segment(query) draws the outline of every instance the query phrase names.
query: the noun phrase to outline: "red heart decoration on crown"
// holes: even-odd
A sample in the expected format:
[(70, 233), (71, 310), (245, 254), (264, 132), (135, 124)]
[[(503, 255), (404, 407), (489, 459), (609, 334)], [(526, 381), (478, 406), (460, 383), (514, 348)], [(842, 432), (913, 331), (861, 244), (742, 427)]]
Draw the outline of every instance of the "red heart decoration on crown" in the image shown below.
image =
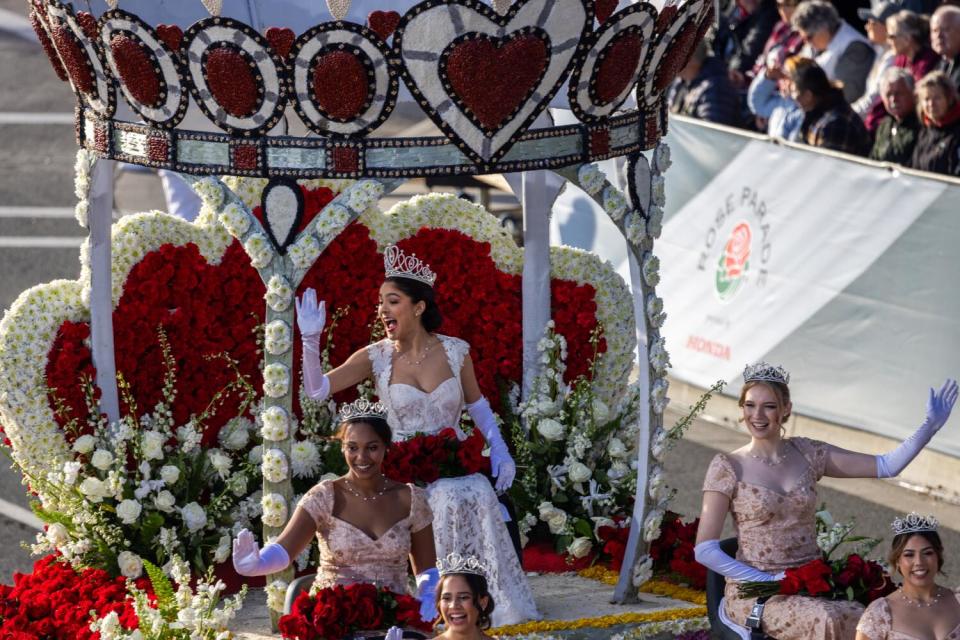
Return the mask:
[(179, 52), (183, 36), (183, 33), (180, 27), (176, 25), (160, 24), (155, 29), (158, 36), (174, 54)]
[(595, 14), (597, 21), (601, 24), (607, 20), (619, 4), (619, 0), (595, 0), (594, 4), (595, 10)]
[(285, 59), (288, 55), (296, 37), (294, 31), (288, 28), (274, 27), (269, 27), (265, 33), (265, 37), (280, 58)]
[(395, 11), (385, 11), (377, 10), (370, 13), (368, 17), (368, 26), (385, 41), (392, 35), (399, 23), (400, 19), (400, 14)]
[(86, 36), (96, 42), (99, 38), (97, 26), (97, 20), (91, 13), (82, 11), (76, 14), (76, 20), (79, 25)]

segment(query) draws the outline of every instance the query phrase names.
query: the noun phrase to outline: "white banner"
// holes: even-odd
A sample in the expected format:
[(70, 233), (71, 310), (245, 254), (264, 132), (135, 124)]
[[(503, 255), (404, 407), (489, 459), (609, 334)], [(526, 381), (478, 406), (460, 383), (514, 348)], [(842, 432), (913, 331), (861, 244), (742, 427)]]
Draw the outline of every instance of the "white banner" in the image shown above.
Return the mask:
[(762, 358), (868, 269), (944, 190), (944, 184), (899, 175), (828, 156), (788, 149), (757, 140), (748, 142), (737, 156), (669, 220), (655, 250), (662, 263), (662, 283), (658, 288), (669, 317), (664, 328), (674, 365), (688, 381), (707, 387), (719, 379), (733, 381), (746, 364)]

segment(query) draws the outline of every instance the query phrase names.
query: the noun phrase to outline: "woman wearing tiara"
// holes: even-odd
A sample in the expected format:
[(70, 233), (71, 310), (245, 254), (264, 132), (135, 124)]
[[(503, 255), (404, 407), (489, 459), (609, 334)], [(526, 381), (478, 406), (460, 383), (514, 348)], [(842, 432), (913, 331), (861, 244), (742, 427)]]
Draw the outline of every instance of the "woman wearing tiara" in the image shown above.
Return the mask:
[[(695, 550), (697, 561), (728, 578), (720, 615), (740, 626), (756, 628), (780, 640), (815, 640), (853, 639), (862, 610), (860, 603), (798, 596), (774, 596), (764, 603), (738, 595), (738, 582), (778, 580), (786, 568), (797, 567), (822, 556), (816, 542), (815, 512), (817, 503), (816, 482), (823, 476), (853, 478), (896, 477), (946, 422), (959, 393), (956, 381), (948, 380), (936, 394), (931, 388), (925, 419), (913, 435), (889, 453), (875, 456), (845, 450), (821, 441), (783, 435), (783, 425), (791, 413), (789, 375), (784, 369), (761, 362), (746, 368), (738, 405), (752, 441), (730, 454), (717, 454), (710, 464), (704, 481), (702, 511)], [(739, 546), (736, 559), (721, 551), (718, 540), (728, 511), (733, 515)]]
[(894, 536), (888, 558), (889, 563), (902, 576), (903, 581), (898, 590), (884, 598), (877, 599), (868, 606), (857, 627), (857, 640), (917, 640), (927, 638), (942, 640), (960, 640), (960, 594), (936, 584), (936, 575), (941, 572), (944, 560), (942, 542), (937, 532), (938, 522), (933, 516), (922, 517), (914, 512), (903, 518), (896, 518), (892, 525)]
[(396, 593), (406, 593), (408, 558), (417, 577), (417, 597), (421, 602), (421, 617), (428, 621), (436, 618), (435, 589), (438, 578), (432, 528), (432, 514), (423, 489), (389, 480), (381, 472), (383, 460), (392, 440), (385, 409), (381, 404), (359, 400), (342, 408), (335, 438), (339, 440), (348, 469), (346, 474), (334, 480), (321, 481), (302, 497), (292, 517), (277, 540), (259, 550), (252, 534), (244, 528), (233, 543), (233, 563), (238, 575), (259, 576), (281, 571), (317, 536), (320, 561), (313, 589), (322, 589), (338, 584), (370, 583), (385, 587)]
[(484, 632), (491, 626), (491, 616), (495, 608), (495, 601), (489, 592), (486, 576), (486, 569), (479, 560), (471, 556), (464, 557), (454, 552), (436, 562), (441, 578), (436, 592), (437, 606), (444, 629), (434, 640), (496, 640)]
[[(315, 291), (308, 288), (297, 302), (297, 320), (303, 343), (303, 375), (306, 394), (317, 401), (373, 377), (380, 401), (386, 406), (394, 440), (406, 439), (420, 433), (430, 434), (452, 426), (461, 438), (465, 437), (458, 426), (464, 407), (488, 442), (496, 491), (503, 492), (511, 486), (515, 475), (515, 464), (497, 426), (497, 421), (486, 399), (481, 395), (466, 341), (435, 333), (441, 323), (441, 314), (433, 294), (434, 272), (414, 255), (407, 256), (397, 247), (389, 246), (384, 253), (385, 279), (379, 291), (378, 316), (388, 337), (353, 353), (343, 364), (324, 374), (321, 367), (319, 343), (325, 323), (324, 303), (318, 304)], [(538, 618), (534, 600), (507, 531), (497, 495), (485, 476), (477, 474), (456, 478), (442, 478), (426, 487), (434, 518), (434, 538), (439, 557), (455, 551), (487, 559), (490, 590), (499, 605), (492, 621), (497, 626)]]

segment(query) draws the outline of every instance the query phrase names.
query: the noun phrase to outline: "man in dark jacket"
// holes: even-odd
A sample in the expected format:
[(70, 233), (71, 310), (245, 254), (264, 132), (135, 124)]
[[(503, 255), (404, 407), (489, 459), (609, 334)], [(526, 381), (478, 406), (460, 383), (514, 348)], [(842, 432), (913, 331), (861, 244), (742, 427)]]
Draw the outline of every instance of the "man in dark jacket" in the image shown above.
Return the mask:
[(739, 126), (741, 122), (741, 106), (738, 92), (732, 86), (723, 63), (717, 58), (709, 55), (706, 44), (701, 40), (686, 66), (681, 71), (677, 80), (671, 89), (669, 99), (671, 112), (731, 126)]
[(950, 5), (940, 6), (933, 14), (930, 23), (930, 32), (931, 46), (936, 53), (941, 56), (935, 70), (942, 71), (948, 75), (956, 86), (960, 86), (960, 8)]
[(737, 89), (744, 90), (748, 86), (753, 67), (763, 50), (765, 44), (779, 18), (776, 0), (738, 0), (730, 4), (730, 8), (721, 18), (713, 50), (725, 60), (731, 81)]
[(870, 150), (870, 138), (862, 121), (847, 103), (841, 90), (831, 84), (823, 69), (816, 65), (808, 65), (798, 69), (795, 77), (791, 78), (794, 84), (793, 97), (804, 111), (804, 118), (801, 128), (800, 139), (810, 145), (865, 157)]
[(916, 104), (914, 93), (914, 79), (912, 73), (905, 68), (893, 67), (886, 70), (880, 80), (880, 97), (887, 115), (881, 119), (877, 129), (874, 143), (870, 155), (871, 159), (909, 166), (921, 126), (915, 110)]

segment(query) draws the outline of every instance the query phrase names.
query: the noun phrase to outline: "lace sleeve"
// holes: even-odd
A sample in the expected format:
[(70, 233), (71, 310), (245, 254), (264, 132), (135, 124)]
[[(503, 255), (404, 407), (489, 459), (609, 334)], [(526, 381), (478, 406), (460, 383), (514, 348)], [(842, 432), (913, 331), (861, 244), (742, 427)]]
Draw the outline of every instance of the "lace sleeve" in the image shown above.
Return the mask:
[(890, 631), (892, 627), (892, 620), (889, 607), (885, 598), (879, 598), (871, 603), (866, 609), (859, 620), (857, 627), (857, 631), (868, 637), (871, 640), (887, 640)]
[(469, 353), (470, 347), (466, 341), (458, 338), (447, 336), (438, 336), (441, 340), (444, 346), (450, 368), (459, 383), (461, 376), (461, 371), (466, 357)]
[(298, 507), (302, 508), (312, 517), (316, 524), (318, 529), (325, 528), (332, 511), (333, 503), (333, 497), (332, 484), (328, 481), (316, 484), (302, 497), (298, 503)]
[(802, 437), (794, 437), (789, 439), (798, 449), (806, 459), (814, 471), (818, 480), (824, 475), (829, 445), (824, 442)]
[(366, 351), (371, 362), (371, 366), (378, 397), (383, 401), (385, 401), (388, 386), (391, 373), (392, 359), (392, 355), (386, 340), (382, 340), (367, 346)]
[(433, 514), (428, 502), (427, 496), (425, 490), (410, 483), (409, 485), (411, 492), (410, 528), (412, 532), (416, 533), (432, 523), (433, 519)]
[(734, 470), (727, 456), (723, 454), (716, 454), (707, 470), (702, 491), (715, 491), (723, 494), (732, 499), (736, 490), (737, 480)]

